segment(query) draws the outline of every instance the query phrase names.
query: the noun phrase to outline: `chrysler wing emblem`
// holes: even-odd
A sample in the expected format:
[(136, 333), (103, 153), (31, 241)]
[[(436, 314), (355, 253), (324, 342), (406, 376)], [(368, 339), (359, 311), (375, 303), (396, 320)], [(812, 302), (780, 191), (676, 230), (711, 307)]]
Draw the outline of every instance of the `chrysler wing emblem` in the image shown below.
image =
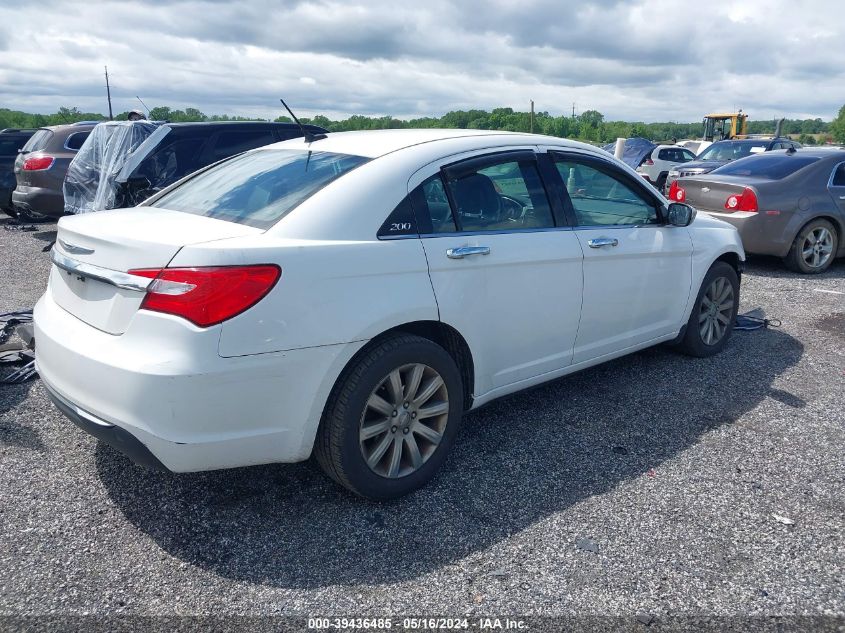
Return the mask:
[(63, 250), (71, 254), (94, 254), (94, 249), (83, 247), (68, 243), (61, 239), (57, 240), (61, 246)]
[(708, 193), (710, 190), (710, 188), (708, 187), (702, 187), (701, 189), (702, 193)]

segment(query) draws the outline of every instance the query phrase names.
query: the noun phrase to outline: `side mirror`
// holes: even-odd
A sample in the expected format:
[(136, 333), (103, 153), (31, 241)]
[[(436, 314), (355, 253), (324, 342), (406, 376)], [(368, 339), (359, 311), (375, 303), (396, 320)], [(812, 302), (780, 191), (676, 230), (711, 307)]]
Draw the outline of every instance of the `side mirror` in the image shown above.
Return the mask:
[(685, 227), (690, 225), (696, 217), (696, 209), (686, 203), (671, 202), (668, 206), (665, 214), (667, 223), (673, 226)]

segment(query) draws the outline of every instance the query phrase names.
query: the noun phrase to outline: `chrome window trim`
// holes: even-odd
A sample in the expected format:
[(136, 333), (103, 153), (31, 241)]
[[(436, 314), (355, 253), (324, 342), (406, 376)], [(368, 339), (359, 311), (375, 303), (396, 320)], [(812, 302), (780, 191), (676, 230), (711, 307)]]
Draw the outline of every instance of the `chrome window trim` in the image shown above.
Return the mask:
[(146, 292), (148, 286), (153, 280), (149, 278), (133, 275), (100, 267), (92, 264), (77, 261), (62, 254), (54, 247), (51, 253), (51, 261), (60, 269), (83, 278), (91, 278), (120, 288), (138, 292)]

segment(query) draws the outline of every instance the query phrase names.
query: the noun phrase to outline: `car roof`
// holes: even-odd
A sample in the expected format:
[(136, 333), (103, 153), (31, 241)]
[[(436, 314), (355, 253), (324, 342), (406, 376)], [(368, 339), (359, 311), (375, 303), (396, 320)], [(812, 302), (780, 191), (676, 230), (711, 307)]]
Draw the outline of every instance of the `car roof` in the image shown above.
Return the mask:
[(480, 139), (484, 138), (494, 141), (493, 145), (527, 145), (550, 144), (588, 150), (594, 153), (606, 154), (603, 150), (590, 145), (557, 137), (513, 132), (463, 129), (397, 129), (375, 130), (329, 133), (326, 138), (309, 143), (302, 138), (285, 141), (260, 148), (260, 150), (277, 149), (294, 149), (331, 152), (375, 158), (404, 149), (440, 142), (465, 139), (467, 151), (476, 148)]

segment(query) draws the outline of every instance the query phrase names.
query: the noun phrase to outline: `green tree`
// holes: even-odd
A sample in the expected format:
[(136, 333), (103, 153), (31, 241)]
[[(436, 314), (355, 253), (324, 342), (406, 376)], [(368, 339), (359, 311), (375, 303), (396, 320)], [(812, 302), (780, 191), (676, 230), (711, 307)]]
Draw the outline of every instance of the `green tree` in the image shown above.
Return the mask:
[(830, 125), (830, 132), (836, 143), (845, 144), (845, 104), (840, 109), (837, 116)]

